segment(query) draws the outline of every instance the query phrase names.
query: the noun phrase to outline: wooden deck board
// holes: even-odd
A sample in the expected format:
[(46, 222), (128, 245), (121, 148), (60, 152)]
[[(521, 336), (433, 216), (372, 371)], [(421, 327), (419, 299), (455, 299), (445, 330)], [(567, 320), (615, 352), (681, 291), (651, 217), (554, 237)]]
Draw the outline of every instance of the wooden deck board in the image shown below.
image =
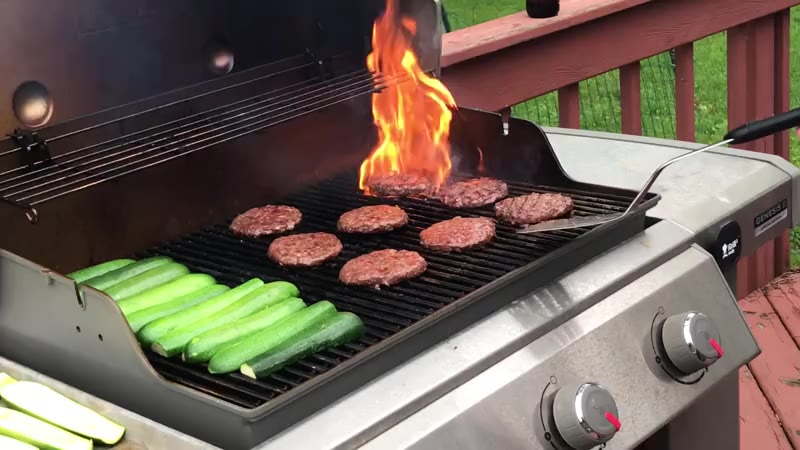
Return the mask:
[[(740, 301), (739, 304), (750, 328), (762, 350), (761, 354), (749, 364), (749, 370), (774, 413), (793, 448), (800, 449), (800, 350), (781, 319), (764, 293), (757, 291)], [(749, 418), (757, 414), (759, 408), (758, 399), (745, 377), (740, 377), (740, 391), (751, 391), (741, 402), (740, 415)], [(742, 430), (742, 434), (749, 433), (746, 441), (751, 442), (764, 436), (774, 434), (765, 429), (758, 430), (748, 424), (748, 428)], [(784, 307), (789, 300), (783, 298), (779, 293), (783, 294), (779, 282), (764, 290)], [(753, 448), (745, 446), (745, 439), (742, 439), (742, 449)], [(781, 448), (762, 445), (754, 448)], [(751, 397), (755, 397), (755, 401), (751, 404)]]
[(739, 372), (740, 409), (739, 417), (740, 425), (740, 449), (788, 450), (792, 449), (779, 423), (778, 419), (748, 368), (744, 367)]

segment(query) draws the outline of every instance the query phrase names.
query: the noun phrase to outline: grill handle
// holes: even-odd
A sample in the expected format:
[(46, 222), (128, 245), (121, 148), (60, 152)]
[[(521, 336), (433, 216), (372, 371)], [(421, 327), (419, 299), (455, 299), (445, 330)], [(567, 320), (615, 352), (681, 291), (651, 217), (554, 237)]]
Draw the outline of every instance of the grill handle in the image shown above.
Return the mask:
[(800, 107), (786, 112), (764, 119), (751, 122), (738, 127), (730, 131), (724, 136), (723, 140), (730, 140), (730, 144), (738, 144), (745, 143), (799, 126), (800, 126)]

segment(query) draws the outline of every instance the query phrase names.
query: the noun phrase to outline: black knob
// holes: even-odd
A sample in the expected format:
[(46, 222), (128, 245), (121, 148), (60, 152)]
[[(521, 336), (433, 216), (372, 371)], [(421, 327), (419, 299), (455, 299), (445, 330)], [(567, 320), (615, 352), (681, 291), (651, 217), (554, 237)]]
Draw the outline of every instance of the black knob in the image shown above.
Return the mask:
[(545, 18), (554, 17), (558, 15), (560, 7), (559, 0), (526, 0), (526, 6), (527, 14), (532, 18)]

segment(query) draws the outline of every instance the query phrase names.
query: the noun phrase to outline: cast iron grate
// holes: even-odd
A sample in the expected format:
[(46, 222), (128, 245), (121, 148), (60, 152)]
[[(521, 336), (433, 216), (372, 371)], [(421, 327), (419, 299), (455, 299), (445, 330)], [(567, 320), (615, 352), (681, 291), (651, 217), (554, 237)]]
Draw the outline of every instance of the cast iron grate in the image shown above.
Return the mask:
[[(395, 204), (407, 211), (411, 221), (407, 227), (388, 234), (360, 236), (337, 233), (344, 246), (341, 256), (321, 267), (300, 270), (282, 268), (267, 259), (266, 250), (272, 238), (242, 239), (227, 231), (228, 221), (149, 250), (146, 255), (163, 254), (185, 264), (193, 271), (211, 274), (224, 284), (235, 285), (257, 276), (265, 281), (286, 280), (295, 283), (301, 291), (301, 296), (308, 304), (325, 299), (331, 301), (338, 309), (358, 314), (366, 325), (366, 333), (359, 341), (309, 357), (264, 380), (256, 381), (237, 373), (225, 376), (209, 375), (205, 366), (192, 366), (164, 358), (147, 350), (147, 355), (156, 370), (166, 378), (245, 408), (255, 408), (321, 373), (468, 294), (568, 243), (588, 231), (587, 229), (561, 231), (532, 235), (517, 235), (512, 227), (498, 223), (496, 239), (487, 247), (462, 253), (443, 254), (427, 251), (418, 244), (418, 232), (434, 223), (457, 216), (493, 216), (493, 207), (465, 210), (450, 209), (434, 200), (402, 199), (380, 199), (359, 194), (355, 180), (349, 177), (331, 180), (280, 203), (295, 206), (303, 212), (303, 220), (296, 232), (326, 231), (335, 233), (337, 220), (341, 213), (364, 205), (384, 203)], [(428, 270), (416, 279), (380, 290), (344, 286), (338, 280), (338, 272), (343, 263), (356, 256), (383, 248), (418, 250), (430, 264)], [(630, 198), (509, 182), (510, 196), (536, 192), (560, 192), (573, 197), (576, 215), (592, 215), (624, 211)]]

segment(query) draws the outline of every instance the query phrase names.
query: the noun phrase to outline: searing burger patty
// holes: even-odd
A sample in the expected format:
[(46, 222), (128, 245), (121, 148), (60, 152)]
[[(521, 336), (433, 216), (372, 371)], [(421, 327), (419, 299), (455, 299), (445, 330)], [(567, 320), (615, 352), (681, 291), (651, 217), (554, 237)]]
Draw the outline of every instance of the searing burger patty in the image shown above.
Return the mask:
[(422, 245), (427, 248), (438, 251), (460, 251), (484, 245), (492, 240), (495, 235), (495, 225), (494, 220), (487, 218), (465, 218), (457, 217), (452, 219), (437, 223), (422, 231), (420, 237)]
[(349, 285), (381, 287), (381, 285), (388, 286), (419, 276), (427, 269), (427, 263), (423, 257), (416, 252), (403, 250), (385, 249), (362, 255), (351, 260), (344, 264), (340, 271), (339, 277), (342, 282)]
[(487, 178), (478, 178), (469, 180), (457, 182), (445, 187), (440, 194), (441, 201), (447, 206), (455, 208), (473, 208), (491, 204), (508, 196), (508, 188), (506, 183), (497, 179)]
[(253, 208), (241, 214), (235, 218), (230, 225), (230, 230), (236, 234), (251, 237), (256, 237), (280, 233), (294, 229), (300, 222), (302, 218), (301, 212), (297, 209), (293, 207), (281, 205), (269, 205), (267, 206)]
[(281, 265), (292, 267), (306, 267), (319, 265), (339, 255), (343, 248), (342, 244), (334, 234), (317, 232), (319, 233), (309, 233), (286, 236), (275, 239), (270, 245), (268, 251), (269, 258)]
[(421, 194), (429, 190), (430, 186), (430, 180), (422, 175), (410, 174), (397, 174), (380, 177), (369, 181), (369, 188), (376, 194), (382, 196), (396, 196), (403, 197)]
[(396, 206), (384, 205), (375, 205), (373, 206), (366, 206), (349, 211), (341, 215), (338, 221), (337, 226), (340, 231), (351, 233), (375, 233), (386, 232), (398, 228), (407, 224), (409, 220), (408, 216), (405, 211)]
[(495, 206), (496, 216), (501, 220), (513, 225), (528, 225), (558, 218), (568, 215), (573, 210), (573, 202), (570, 197), (554, 193), (534, 193), (523, 196), (510, 198), (498, 202)]

